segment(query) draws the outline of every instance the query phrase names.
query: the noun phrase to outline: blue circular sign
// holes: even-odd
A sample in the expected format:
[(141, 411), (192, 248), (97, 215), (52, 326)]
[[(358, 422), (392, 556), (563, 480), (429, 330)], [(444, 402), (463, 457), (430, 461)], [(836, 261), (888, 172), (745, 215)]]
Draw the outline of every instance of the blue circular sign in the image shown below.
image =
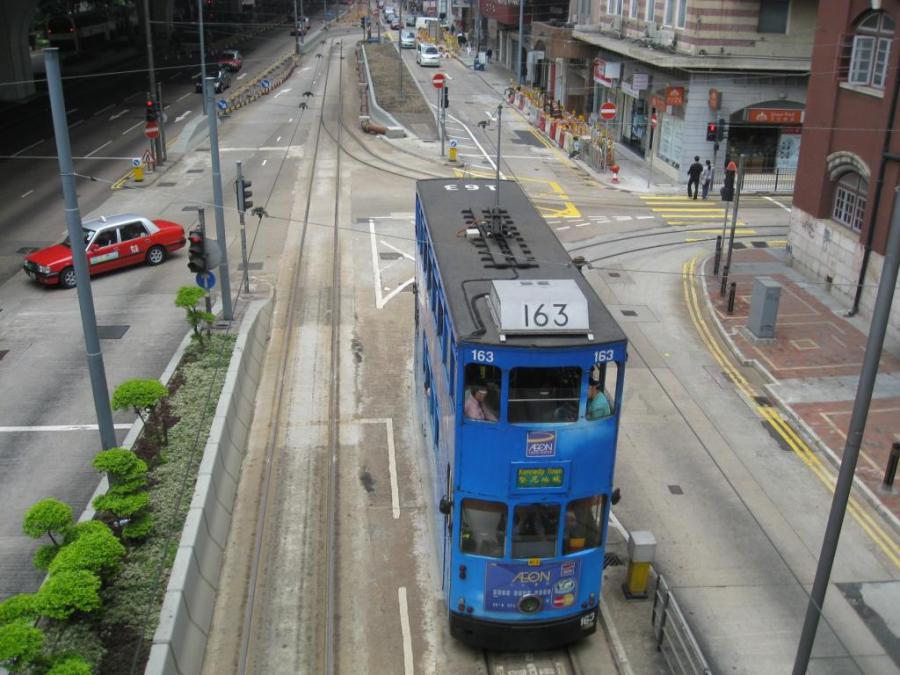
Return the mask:
[(217, 103), (218, 107), (222, 110), (225, 110), (227, 107), (227, 101), (223, 100), (220, 99)]
[(260, 82), (260, 86), (264, 88), (269, 88), (271, 83), (268, 79), (262, 79)]
[(196, 276), (196, 282), (198, 286), (208, 291), (215, 287), (216, 279), (214, 273), (210, 272), (198, 273)]

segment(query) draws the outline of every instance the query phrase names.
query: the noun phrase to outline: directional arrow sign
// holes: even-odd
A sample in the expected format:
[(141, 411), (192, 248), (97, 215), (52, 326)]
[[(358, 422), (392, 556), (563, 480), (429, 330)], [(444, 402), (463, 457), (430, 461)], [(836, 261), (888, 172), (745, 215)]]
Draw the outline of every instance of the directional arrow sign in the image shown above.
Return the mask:
[(222, 110), (226, 110), (227, 106), (227, 102), (224, 100), (220, 100), (217, 102), (217, 106)]

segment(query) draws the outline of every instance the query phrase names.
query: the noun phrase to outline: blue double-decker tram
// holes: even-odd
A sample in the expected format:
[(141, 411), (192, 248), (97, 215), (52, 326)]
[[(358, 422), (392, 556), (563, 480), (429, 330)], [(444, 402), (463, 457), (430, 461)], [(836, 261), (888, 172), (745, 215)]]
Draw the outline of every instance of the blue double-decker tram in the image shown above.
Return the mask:
[(417, 247), (415, 393), (427, 433), (434, 496), (436, 541), (452, 634), (473, 645), (493, 649), (545, 649), (574, 641), (596, 629), (623, 386), (627, 344), (625, 335), (516, 182), (507, 181), (435, 179), (417, 182), (416, 221)]

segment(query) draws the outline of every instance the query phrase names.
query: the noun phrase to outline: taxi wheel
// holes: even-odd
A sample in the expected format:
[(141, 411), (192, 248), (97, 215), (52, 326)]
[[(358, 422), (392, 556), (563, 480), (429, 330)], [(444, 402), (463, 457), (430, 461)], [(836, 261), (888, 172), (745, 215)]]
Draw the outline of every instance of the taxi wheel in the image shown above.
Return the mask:
[(159, 265), (165, 260), (166, 254), (165, 249), (162, 247), (157, 245), (150, 248), (147, 253), (146, 258), (147, 263), (152, 266)]
[(73, 267), (67, 267), (60, 272), (59, 279), (60, 286), (69, 289), (76, 287), (76, 275)]

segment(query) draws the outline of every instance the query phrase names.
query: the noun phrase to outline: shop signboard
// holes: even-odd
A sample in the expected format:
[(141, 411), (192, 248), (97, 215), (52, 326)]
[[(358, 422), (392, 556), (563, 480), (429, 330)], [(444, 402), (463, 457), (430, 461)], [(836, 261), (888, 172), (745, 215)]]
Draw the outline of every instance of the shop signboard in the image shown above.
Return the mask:
[(683, 106), (685, 102), (685, 88), (682, 86), (675, 87), (671, 86), (666, 88), (666, 104), (670, 106)]
[(710, 88), (709, 93), (708, 104), (710, 109), (716, 111), (720, 109), (721, 105), (721, 94), (716, 88)]
[(649, 75), (646, 73), (634, 73), (632, 77), (632, 85), (634, 89), (639, 91), (648, 89), (649, 83)]
[(634, 98), (639, 98), (640, 92), (630, 83), (626, 81), (621, 81), (620, 87), (623, 93), (628, 96)]
[(667, 107), (666, 100), (661, 96), (653, 94), (650, 98), (650, 103), (651, 107), (661, 110), (665, 109)]
[(602, 59), (595, 59), (593, 70), (593, 78), (595, 82), (607, 87), (613, 87), (613, 79), (619, 79), (621, 75), (621, 63), (617, 62), (608, 62)]
[(747, 121), (755, 123), (776, 124), (803, 124), (804, 109), (779, 109), (749, 108), (747, 111)]

